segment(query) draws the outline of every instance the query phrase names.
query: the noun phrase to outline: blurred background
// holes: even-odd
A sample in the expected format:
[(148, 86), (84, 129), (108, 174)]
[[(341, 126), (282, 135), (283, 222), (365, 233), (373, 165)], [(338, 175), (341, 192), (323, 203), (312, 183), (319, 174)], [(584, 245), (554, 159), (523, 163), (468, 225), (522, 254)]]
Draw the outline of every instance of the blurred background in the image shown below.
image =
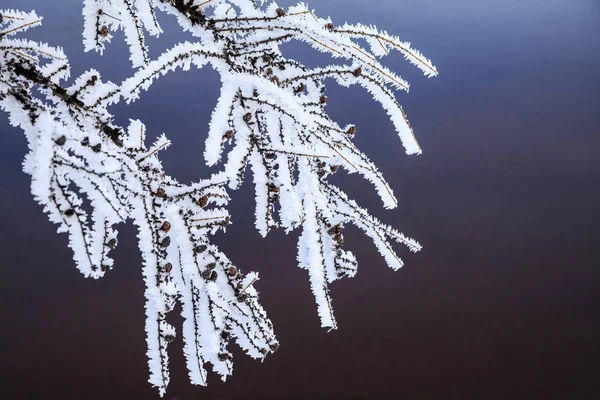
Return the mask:
[[(367, 237), (351, 227), (346, 230), (346, 244), (359, 258), (358, 276), (333, 283), (331, 288), (340, 329), (329, 333), (321, 329), (306, 272), (296, 264), (296, 233), (275, 232), (263, 240), (253, 227), (253, 189), (250, 179), (232, 198), (233, 225), (214, 239), (225, 253), (245, 271), (259, 270), (261, 301), (275, 325), (281, 348), (261, 364), (235, 350), (235, 371), (225, 384), (211, 374), (208, 387), (191, 386), (187, 377), (179, 338), (170, 348), (172, 380), (165, 399), (600, 399), (600, 188), (600, 3), (596, 0), (397, 0), (361, 1), (327, 0), (308, 2), (320, 16), (331, 15), (334, 23), (363, 22), (399, 35), (433, 60), (441, 75), (429, 80), (395, 53), (382, 61), (412, 84), (410, 94), (399, 95), (424, 151), (421, 156), (406, 156), (391, 123), (375, 101), (358, 88), (342, 89), (330, 81), (328, 111), (338, 122), (357, 124), (356, 143), (378, 164), (400, 200), (399, 208), (385, 211), (371, 186), (358, 176), (339, 174), (334, 181), (380, 218), (421, 242), (425, 249), (416, 255), (397, 247), (407, 266), (396, 272), (390, 270)], [(59, 235), (29, 193), (29, 177), (20, 170), (27, 144), (22, 132), (9, 126), (5, 113), (0, 115), (0, 191), (1, 324), (0, 399), (158, 399), (158, 393), (148, 385), (141, 266), (133, 226), (122, 226), (114, 270), (99, 281), (84, 279), (74, 267), (65, 235)], [(112, 107), (119, 124), (137, 117), (146, 123), (151, 137), (166, 133), (175, 144), (161, 156), (167, 171), (185, 183), (210, 174), (201, 160), (209, 117), (220, 91), (217, 73), (206, 69), (172, 73), (159, 80), (137, 103)], [(44, 19), (43, 26), (27, 32), (26, 37), (62, 46), (70, 58), (73, 77), (92, 67), (100, 71), (104, 79), (119, 82), (132, 73), (122, 35), (118, 34), (103, 55), (82, 52), (82, 1), (1, 0), (0, 8), (35, 9)], [(161, 14), (160, 21), (167, 34), (149, 42), (153, 58), (180, 40), (188, 40), (170, 16)], [(326, 65), (327, 59), (300, 43), (283, 47), (285, 56), (297, 57), (309, 65)], [(286, 8), (296, 1), (279, 1)]]

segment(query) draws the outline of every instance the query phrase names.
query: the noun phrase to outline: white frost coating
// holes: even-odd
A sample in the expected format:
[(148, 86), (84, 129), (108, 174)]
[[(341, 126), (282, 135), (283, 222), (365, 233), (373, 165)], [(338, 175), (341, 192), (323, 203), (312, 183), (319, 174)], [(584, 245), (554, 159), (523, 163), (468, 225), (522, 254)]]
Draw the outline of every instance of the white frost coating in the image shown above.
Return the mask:
[[(0, 9), (0, 108), (8, 114), (9, 123), (24, 130), (29, 150), (22, 167), (31, 177), (31, 192), (60, 232), (66, 232), (75, 264), (86, 277), (100, 278), (115, 265), (110, 253), (117, 244), (117, 224), (131, 220), (138, 228), (138, 245), (143, 258), (142, 274), (146, 285), (146, 334), (150, 382), (164, 396), (169, 382), (167, 347), (176, 336), (176, 329), (165, 321), (168, 313), (181, 302), (183, 350), (191, 383), (207, 385), (207, 365), (224, 380), (232, 373), (233, 360), (228, 345), (233, 339), (249, 356), (261, 359), (278, 348), (272, 325), (258, 299), (256, 272), (244, 276), (210, 240), (210, 236), (230, 226), (227, 188), (238, 189), (250, 168), (255, 189), (255, 221), (261, 236), (282, 227), (286, 233), (301, 228), (297, 254), (299, 266), (307, 271), (322, 326), (337, 329), (328, 285), (337, 279), (356, 276), (357, 259), (343, 247), (343, 228), (350, 223), (365, 231), (389, 266), (396, 270), (404, 265), (390, 244), (399, 242), (414, 252), (422, 249), (419, 243), (377, 220), (328, 180), (340, 167), (349, 173), (357, 173), (372, 184), (387, 209), (397, 207), (397, 199), (375, 164), (353, 144), (353, 137), (362, 130), (349, 123), (339, 124), (328, 116), (325, 80), (331, 78), (341, 86), (359, 85), (385, 109), (408, 155), (422, 152), (395, 92), (408, 92), (409, 84), (379, 62), (383, 56), (395, 49), (430, 78), (438, 72), (427, 58), (397, 37), (362, 24), (336, 26), (330, 18), (320, 18), (302, 2), (284, 11), (274, 2), (247, 0), (84, 0), (84, 48), (101, 52), (117, 30), (122, 30), (136, 71), (121, 83), (103, 82), (98, 71), (90, 69), (66, 85), (70, 70), (62, 49), (13, 37), (42, 21), (36, 14)], [(179, 69), (202, 68), (208, 65), (219, 74), (222, 87), (208, 127), (204, 157), (207, 165), (219, 168), (221, 172), (186, 186), (165, 173), (159, 157), (171, 144), (164, 133), (151, 145), (146, 144), (146, 126), (140, 121), (131, 119), (126, 129), (114, 124), (107, 106), (136, 100), (161, 76)], [(158, 36), (162, 33), (157, 10), (171, 14), (194, 41), (180, 43), (151, 61), (145, 35)], [(280, 44), (293, 40), (304, 42), (317, 51), (330, 55), (333, 61), (328, 67), (310, 68), (281, 54)]]

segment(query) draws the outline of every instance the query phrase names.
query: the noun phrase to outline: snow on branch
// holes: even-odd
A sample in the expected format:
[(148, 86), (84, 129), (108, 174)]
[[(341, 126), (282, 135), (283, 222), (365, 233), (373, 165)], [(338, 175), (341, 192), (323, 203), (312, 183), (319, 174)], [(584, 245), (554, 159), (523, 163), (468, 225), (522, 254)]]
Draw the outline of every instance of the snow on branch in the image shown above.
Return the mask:
[[(253, 272), (245, 276), (210, 242), (210, 235), (229, 226), (230, 216), (225, 207), (229, 198), (224, 186), (227, 182), (222, 173), (186, 186), (164, 173), (157, 154), (168, 147), (169, 142), (163, 134), (151, 147), (146, 147), (146, 127), (139, 121), (131, 121), (127, 129), (114, 125), (104, 102), (97, 102), (98, 96), (116, 91), (116, 85), (102, 82), (98, 73), (92, 70), (77, 78), (71, 86), (61, 86), (61, 79), (69, 75), (67, 60), (59, 49), (17, 39), (3, 39), (0, 45), (0, 108), (8, 113), (11, 124), (24, 130), (30, 148), (23, 167), (32, 178), (31, 191), (60, 231), (67, 233), (77, 267), (86, 276), (99, 279), (114, 266), (109, 252), (118, 245), (116, 225), (131, 219), (138, 228), (139, 247), (143, 257), (143, 274), (146, 285), (146, 328), (151, 382), (163, 395), (169, 382), (167, 346), (175, 338), (175, 328), (166, 322), (166, 316), (179, 300), (182, 305), (184, 348), (191, 382), (206, 385), (206, 362), (225, 379), (232, 371), (232, 356), (227, 347), (232, 339), (253, 358), (262, 358), (279, 347), (271, 323), (257, 300), (257, 292), (252, 285), (258, 278)], [(13, 34), (15, 25), (37, 20), (36, 15), (0, 10), (3, 21), (14, 19), (19, 22), (1, 26), (5, 34)], [(41, 91), (42, 98), (33, 94), (34, 87)], [(49, 62), (40, 62), (40, 58), (49, 58)]]
[[(123, 30), (135, 72), (120, 84), (101, 81), (99, 72), (91, 70), (78, 77), (71, 86), (62, 86), (69, 73), (68, 61), (60, 49), (11, 37), (16, 33), (41, 23), (38, 16), (9, 10), (0, 11), (0, 107), (8, 113), (11, 123), (25, 131), (30, 149), (24, 168), (32, 177), (32, 192), (61, 231), (67, 232), (78, 268), (87, 276), (98, 278), (114, 266), (109, 252), (117, 243), (116, 224), (130, 219), (136, 223), (146, 285), (146, 325), (151, 381), (163, 394), (169, 381), (167, 348), (176, 331), (164, 318), (178, 300), (182, 303), (184, 350), (192, 383), (206, 385), (206, 362), (224, 378), (231, 373), (231, 355), (225, 346), (233, 338), (250, 356), (261, 358), (278, 347), (271, 324), (257, 300), (256, 274), (243, 275), (208, 239), (230, 223), (227, 188), (236, 190), (250, 169), (255, 187), (255, 225), (262, 237), (281, 227), (287, 232), (301, 228), (297, 257), (300, 267), (307, 270), (322, 326), (337, 329), (329, 287), (332, 281), (357, 274), (357, 259), (343, 247), (343, 227), (352, 223), (369, 236), (389, 266), (398, 270), (403, 264), (390, 242), (402, 243), (412, 251), (421, 250), (419, 243), (377, 220), (328, 179), (340, 169), (360, 175), (374, 186), (386, 209), (397, 206), (395, 194), (375, 164), (352, 143), (357, 127), (339, 124), (327, 115), (326, 79), (343, 86), (360, 85), (385, 109), (408, 155), (422, 151), (395, 93), (409, 90), (409, 83), (379, 61), (395, 49), (430, 78), (438, 73), (428, 58), (397, 37), (362, 24), (336, 26), (330, 19), (320, 18), (302, 2), (285, 10), (273, 2), (249, 0), (84, 0), (84, 49), (102, 52), (116, 30)], [(159, 77), (178, 69), (185, 71), (193, 67), (214, 69), (220, 74), (221, 92), (208, 127), (204, 156), (207, 166), (221, 165), (221, 172), (191, 185), (183, 185), (165, 173), (157, 156), (171, 144), (164, 134), (151, 147), (145, 144), (145, 125), (133, 120), (127, 128), (114, 125), (107, 107), (121, 101), (136, 101)], [(162, 34), (157, 10), (175, 16), (182, 29), (190, 34), (190, 42), (179, 43), (155, 59), (149, 58), (147, 37)], [(312, 69), (283, 55), (279, 45), (292, 40), (307, 43), (314, 50), (331, 55), (332, 65)], [(40, 89), (42, 97), (32, 95), (32, 87)]]

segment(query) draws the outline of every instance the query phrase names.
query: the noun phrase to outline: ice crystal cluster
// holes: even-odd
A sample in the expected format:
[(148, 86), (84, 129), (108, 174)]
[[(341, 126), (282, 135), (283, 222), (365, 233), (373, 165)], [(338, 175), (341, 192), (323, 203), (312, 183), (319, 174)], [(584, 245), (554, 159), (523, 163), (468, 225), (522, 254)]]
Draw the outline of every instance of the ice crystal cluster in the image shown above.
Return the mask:
[[(272, 325), (257, 298), (257, 273), (244, 274), (209, 240), (215, 232), (226, 229), (231, 220), (227, 208), (229, 193), (240, 186), (248, 169), (253, 174), (256, 228), (263, 237), (275, 229), (300, 230), (297, 257), (300, 267), (307, 270), (322, 326), (336, 329), (328, 285), (339, 278), (354, 276), (358, 267), (355, 256), (343, 247), (342, 229), (353, 223), (372, 239), (391, 268), (399, 269), (403, 265), (389, 242), (402, 242), (412, 251), (419, 251), (420, 244), (376, 219), (327, 179), (339, 169), (360, 174), (372, 184), (387, 208), (396, 207), (396, 197), (376, 167), (352, 142), (356, 127), (339, 125), (327, 115), (325, 81), (329, 77), (341, 86), (360, 85), (386, 110), (408, 154), (422, 152), (394, 92), (408, 89), (408, 83), (378, 62), (379, 58), (396, 49), (427, 76), (438, 75), (430, 61), (397, 37), (361, 24), (336, 25), (329, 19), (318, 18), (303, 2), (286, 10), (273, 3), (245, 0), (83, 0), (85, 50), (102, 51), (116, 31), (122, 30), (130, 51), (133, 75), (119, 84), (103, 81), (96, 70), (87, 71), (67, 84), (69, 63), (62, 49), (16, 37), (42, 21), (35, 13), (0, 9), (0, 106), (8, 115), (11, 124), (23, 130), (30, 146), (23, 168), (32, 178), (31, 192), (60, 232), (67, 232), (77, 268), (87, 277), (100, 278), (114, 266), (109, 252), (118, 244), (116, 224), (131, 220), (137, 227), (145, 282), (147, 343), (151, 383), (164, 395), (169, 382), (167, 349), (177, 330), (164, 319), (177, 302), (181, 302), (184, 347), (191, 383), (207, 385), (206, 363), (224, 379), (232, 373), (232, 356), (227, 346), (233, 339), (249, 356), (261, 359), (278, 348)], [(222, 171), (192, 184), (183, 184), (166, 174), (157, 155), (171, 144), (163, 134), (155, 143), (146, 144), (144, 123), (132, 119), (127, 127), (117, 126), (107, 108), (121, 101), (133, 102), (158, 79), (168, 72), (208, 66), (220, 74), (222, 88), (207, 131), (204, 158), (208, 166), (218, 165)], [(161, 35), (157, 10), (174, 15), (191, 41), (178, 44), (155, 59), (149, 59), (146, 35)], [(304, 42), (316, 50), (330, 55), (334, 63), (324, 68), (309, 68), (282, 55), (279, 45), (292, 39)]]

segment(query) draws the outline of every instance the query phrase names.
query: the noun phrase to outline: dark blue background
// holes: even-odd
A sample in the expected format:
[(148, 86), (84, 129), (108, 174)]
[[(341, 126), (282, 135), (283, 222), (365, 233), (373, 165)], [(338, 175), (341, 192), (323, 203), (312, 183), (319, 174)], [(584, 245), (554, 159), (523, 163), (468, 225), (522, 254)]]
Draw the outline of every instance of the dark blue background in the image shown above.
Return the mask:
[[(259, 270), (262, 278), (257, 287), (283, 345), (262, 364), (237, 353), (234, 375), (223, 385), (214, 374), (205, 389), (188, 384), (179, 340), (171, 348), (172, 381), (166, 399), (300, 398), (515, 399), (600, 399), (600, 257), (598, 253), (600, 189), (600, 3), (595, 0), (405, 0), (355, 1), (327, 0), (311, 4), (320, 15), (331, 15), (335, 21), (373, 23), (408, 40), (433, 60), (441, 76), (428, 80), (396, 54), (384, 62), (412, 83), (411, 94), (400, 96), (425, 153), (408, 158), (384, 113), (361, 89), (329, 88), (329, 112), (341, 123), (357, 123), (357, 144), (380, 166), (400, 200), (400, 208), (385, 212), (371, 187), (355, 175), (335, 178), (356, 200), (424, 245), (423, 252), (413, 255), (399, 248), (408, 265), (397, 273), (388, 269), (369, 241), (359, 231), (348, 228), (346, 244), (357, 254), (360, 265), (358, 277), (335, 283), (332, 289), (340, 330), (328, 333), (320, 328), (306, 273), (295, 266), (296, 236), (277, 232), (262, 240), (253, 227), (252, 187), (250, 181), (232, 196), (233, 226), (216, 240), (229, 257), (246, 271)], [(0, 399), (142, 399), (159, 397), (147, 382), (141, 262), (131, 225), (122, 228), (114, 271), (100, 281), (86, 280), (74, 268), (66, 236), (57, 234), (29, 193), (29, 179), (20, 169), (27, 145), (21, 132), (8, 126), (6, 116), (0, 116), (1, 220), (0, 341)], [(159, 81), (136, 104), (113, 107), (119, 123), (138, 117), (146, 123), (152, 136), (165, 132), (175, 143), (163, 156), (166, 169), (185, 182), (208, 175), (201, 158), (210, 113), (218, 95), (218, 75), (209, 70), (172, 73)], [(0, 8), (34, 9), (45, 18), (43, 26), (27, 32), (28, 37), (63, 46), (70, 58), (74, 76), (93, 66), (107, 79), (119, 82), (132, 72), (120, 34), (102, 56), (83, 53), (81, 1), (1, 0)], [(167, 34), (151, 42), (153, 56), (186, 37), (169, 16), (160, 15)], [(283, 51), (314, 66), (325, 61), (303, 45), (287, 45)]]

